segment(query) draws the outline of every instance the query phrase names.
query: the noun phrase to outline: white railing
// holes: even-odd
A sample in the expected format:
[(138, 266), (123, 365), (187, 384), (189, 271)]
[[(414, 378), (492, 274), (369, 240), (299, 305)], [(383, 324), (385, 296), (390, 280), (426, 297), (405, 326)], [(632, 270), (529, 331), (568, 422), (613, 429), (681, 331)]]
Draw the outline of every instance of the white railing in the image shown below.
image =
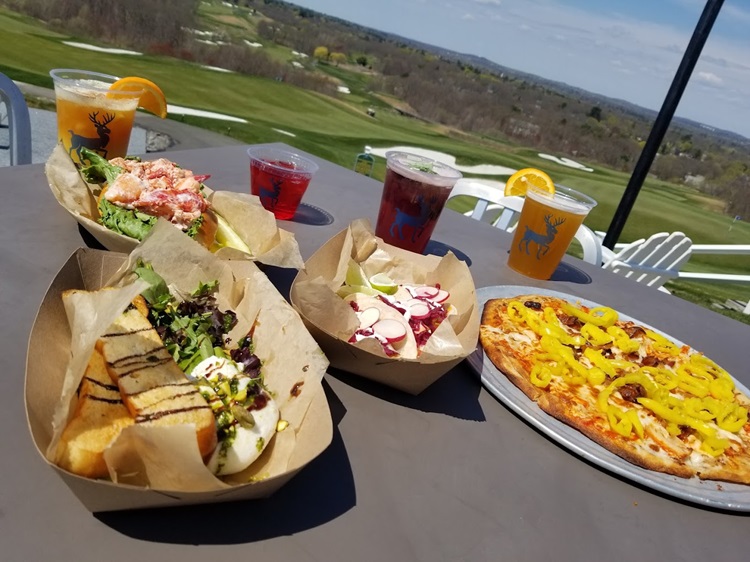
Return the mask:
[[(750, 245), (710, 244), (693, 244), (691, 248), (692, 254), (739, 255), (750, 255)], [(743, 275), (712, 273), (690, 272), (679, 271), (678, 278), (700, 281), (733, 282), (750, 283), (750, 275)]]
[[(725, 282), (736, 283), (750, 283), (750, 275), (725, 274), (715, 273), (691, 272), (680, 271), (677, 278), (693, 281)], [(706, 244), (693, 244), (692, 249), (692, 254), (739, 255), (750, 255), (750, 245), (738, 245), (720, 244), (716, 245)], [(750, 314), (750, 297), (742, 313)]]
[[(695, 272), (678, 271), (677, 278), (692, 281), (722, 282), (731, 283), (750, 283), (750, 275)], [(750, 255), (750, 244), (693, 244), (691, 248), (692, 254), (735, 255)], [(627, 243), (619, 243), (614, 245), (614, 250), (617, 251), (628, 245)], [(750, 314), (750, 297), (743, 311), (746, 314)]]

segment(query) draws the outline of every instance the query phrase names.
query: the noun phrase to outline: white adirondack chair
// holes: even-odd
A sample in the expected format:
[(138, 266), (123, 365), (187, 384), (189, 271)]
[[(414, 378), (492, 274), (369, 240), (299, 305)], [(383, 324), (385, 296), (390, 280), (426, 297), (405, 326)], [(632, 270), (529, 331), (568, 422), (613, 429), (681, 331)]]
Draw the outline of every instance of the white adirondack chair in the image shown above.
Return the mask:
[[(464, 213), (476, 220), (482, 220), (487, 217), (494, 217), (495, 212), (500, 211), (499, 215), (492, 219), (492, 224), (497, 228), (510, 232), (515, 230), (523, 204), (523, 198), (516, 196), (503, 196), (504, 183), (500, 182), (484, 182), (468, 179), (461, 179), (455, 185), (448, 199), (460, 196), (472, 197), (476, 199), (474, 208)], [(589, 263), (600, 265), (602, 261), (602, 249), (601, 240), (586, 225), (581, 225), (575, 234), (575, 238), (581, 245), (583, 252), (583, 260)]]
[(663, 286), (667, 280), (678, 277), (680, 268), (689, 260), (692, 252), (692, 241), (683, 232), (675, 232), (671, 233), (661, 232), (653, 235), (647, 239), (640, 239), (625, 246), (616, 253), (604, 246), (603, 251), (604, 257), (602, 267), (629, 278), (637, 282), (668, 292)]

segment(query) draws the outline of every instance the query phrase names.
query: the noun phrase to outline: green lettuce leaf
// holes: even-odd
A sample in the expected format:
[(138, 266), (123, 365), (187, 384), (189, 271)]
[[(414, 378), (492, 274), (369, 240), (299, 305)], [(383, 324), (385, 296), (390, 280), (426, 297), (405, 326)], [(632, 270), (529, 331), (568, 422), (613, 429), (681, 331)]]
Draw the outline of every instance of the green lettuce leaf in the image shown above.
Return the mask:
[(110, 202), (103, 197), (99, 201), (98, 207), (100, 212), (100, 220), (101, 224), (113, 231), (138, 240), (142, 240), (155, 224), (157, 220), (157, 217), (133, 210), (120, 207)]
[(113, 182), (124, 170), (118, 166), (113, 165), (107, 160), (95, 152), (85, 148), (81, 148), (81, 158), (89, 161), (89, 165), (81, 167), (81, 173), (86, 180), (91, 183)]

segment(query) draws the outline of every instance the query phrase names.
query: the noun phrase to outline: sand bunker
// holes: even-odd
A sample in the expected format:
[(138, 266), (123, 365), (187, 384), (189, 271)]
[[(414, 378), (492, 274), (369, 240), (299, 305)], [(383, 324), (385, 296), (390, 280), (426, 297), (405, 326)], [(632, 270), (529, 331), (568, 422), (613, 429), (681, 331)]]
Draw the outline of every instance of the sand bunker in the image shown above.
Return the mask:
[(88, 44), (68, 41), (63, 41), (63, 44), (74, 47), (93, 51), (107, 53), (112, 54), (134, 55), (138, 56), (142, 55), (142, 53), (130, 50), (121, 49), (113, 48), (108, 48), (100, 47)]
[(168, 114), (189, 115), (203, 117), (213, 119), (237, 122), (242, 123), (248, 123), (248, 121), (242, 118), (218, 113), (169, 104), (167, 105)]
[(456, 158), (451, 155), (437, 151), (417, 147), (403, 146), (396, 146), (385, 148), (371, 148), (371, 153), (377, 156), (384, 157), (386, 152), (391, 151), (402, 151), (420, 155), (446, 164), (462, 172), (467, 173), (481, 175), (510, 175), (516, 172), (516, 169), (495, 165), (460, 166), (456, 164)]
[(201, 65), (202, 68), (214, 71), (229, 73), (232, 73), (233, 71), (223, 68), (214, 66), (206, 65)]
[(571, 159), (564, 157), (561, 158), (556, 156), (540, 153), (539, 152), (538, 157), (545, 159), (550, 160), (559, 164), (583, 171), (589, 172), (593, 172), (594, 169), (586, 166)]

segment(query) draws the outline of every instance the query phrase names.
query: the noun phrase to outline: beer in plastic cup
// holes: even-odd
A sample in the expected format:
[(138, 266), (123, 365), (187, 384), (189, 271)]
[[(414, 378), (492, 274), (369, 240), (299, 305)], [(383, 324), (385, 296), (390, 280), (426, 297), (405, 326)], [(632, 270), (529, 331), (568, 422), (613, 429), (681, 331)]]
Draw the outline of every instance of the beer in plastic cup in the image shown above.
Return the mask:
[(508, 264), (510, 268), (531, 278), (546, 280), (550, 278), (566, 252), (576, 232), (591, 209), (596, 205), (596, 201), (584, 194), (563, 186), (556, 186), (555, 193), (551, 194), (544, 189), (531, 185), (528, 189), (510, 250)]
[(387, 168), (375, 233), (387, 243), (418, 253), (422, 253), (430, 239), (438, 219), (454, 185), (462, 176), (460, 172), (445, 164), (422, 156), (401, 152), (391, 151), (386, 153)]
[(280, 148), (270, 147), (252, 147), (247, 151), (250, 159), (250, 185), (252, 195), (258, 196), (264, 208), (272, 212), (277, 219), (288, 220), (293, 218), (312, 177), (319, 167), (316, 163), (295, 153)]
[(110, 90), (110, 85), (119, 79), (115, 76), (82, 70), (68, 69), (55, 69), (50, 72), (55, 87), (58, 130), (58, 139), (74, 161), (81, 162), (80, 152), (83, 147), (89, 149), (108, 159), (126, 156), (136, 110), (143, 90)]

